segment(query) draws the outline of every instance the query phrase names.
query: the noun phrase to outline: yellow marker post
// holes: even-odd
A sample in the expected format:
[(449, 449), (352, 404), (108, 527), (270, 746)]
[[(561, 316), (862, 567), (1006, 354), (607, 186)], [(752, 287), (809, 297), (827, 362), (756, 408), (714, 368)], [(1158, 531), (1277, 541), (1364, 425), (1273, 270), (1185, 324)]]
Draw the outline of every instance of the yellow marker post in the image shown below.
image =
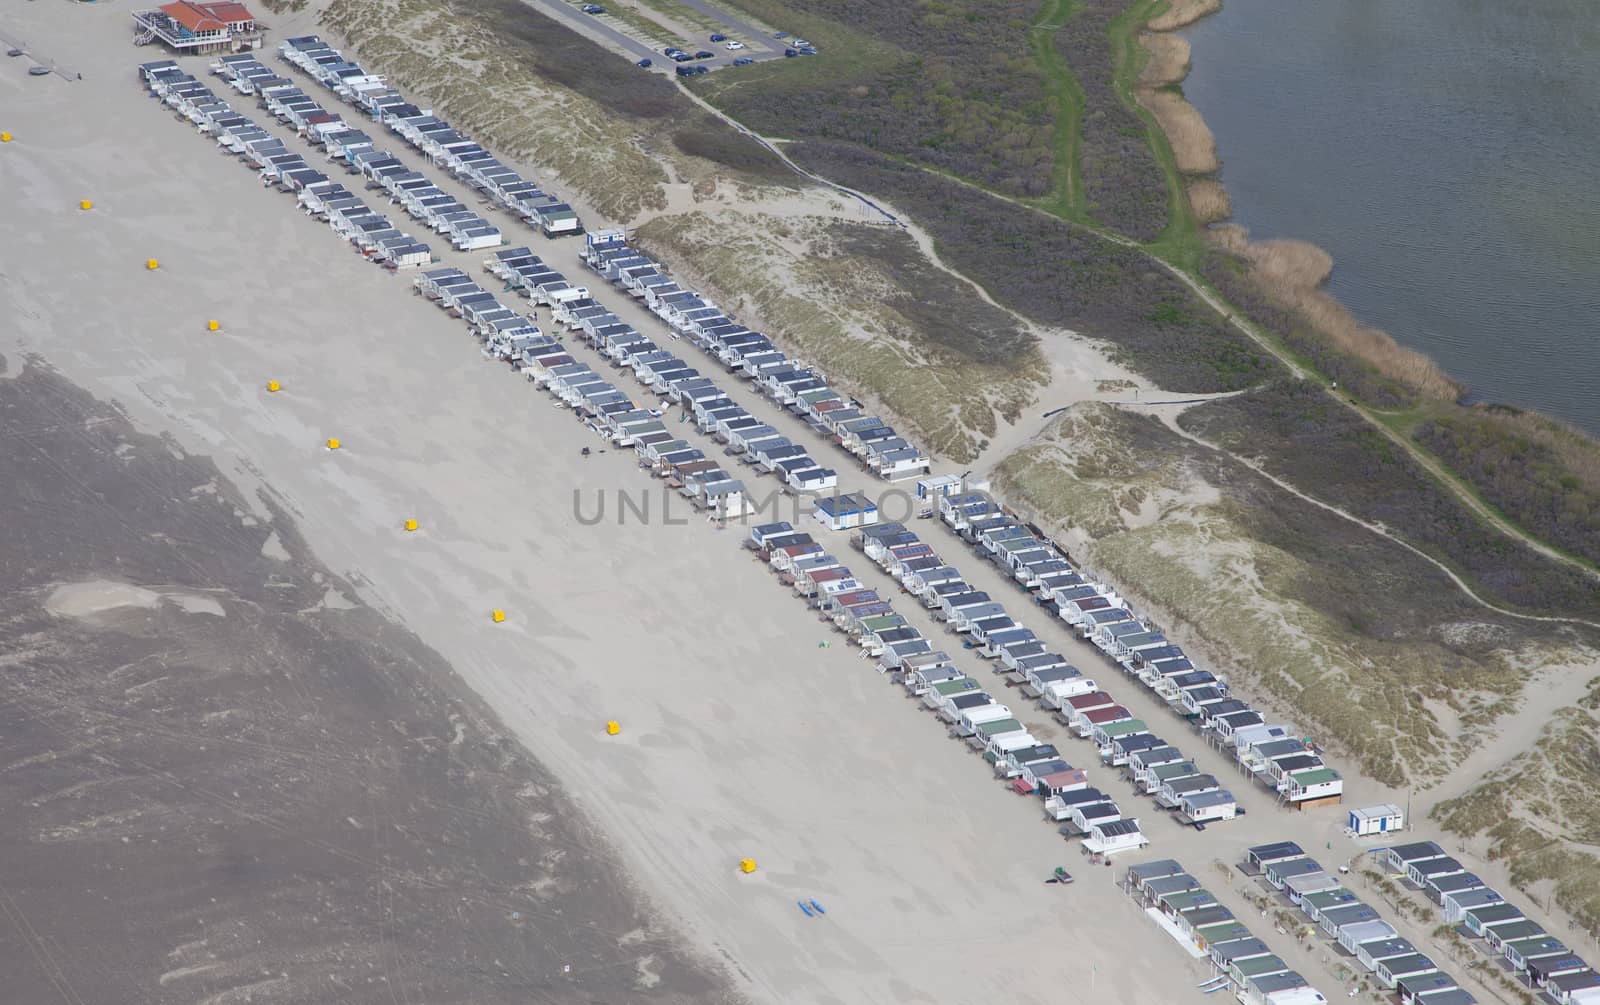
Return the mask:
[(740, 871), (745, 874), (751, 874), (757, 870), (757, 864), (755, 860), (751, 858), (745, 858), (740, 860)]
[(220, 330), (220, 321), (213, 319), (208, 321), (207, 326), (208, 330), (213, 332)]
[(404, 527), (406, 531), (411, 532), (418, 530), (419, 524), (416, 519), (407, 519), (404, 523)]
[(147, 259), (146, 266), (147, 270), (156, 270), (159, 268), (159, 264), (158, 260), (154, 258)]
[(87, 199), (80, 200), (80, 209), (85, 211), (90, 210), (93, 208), (92, 202)]
[(501, 623), (505, 621), (506, 616), (504, 610), (500, 609), (494, 609), (492, 612), (492, 620), (496, 623)]
[(606, 728), (607, 735), (615, 736), (620, 734), (621, 729), (619, 721), (607, 721)]
[(340, 440), (337, 438), (327, 438), (326, 445), (327, 449), (332, 450), (338, 450), (341, 446)]

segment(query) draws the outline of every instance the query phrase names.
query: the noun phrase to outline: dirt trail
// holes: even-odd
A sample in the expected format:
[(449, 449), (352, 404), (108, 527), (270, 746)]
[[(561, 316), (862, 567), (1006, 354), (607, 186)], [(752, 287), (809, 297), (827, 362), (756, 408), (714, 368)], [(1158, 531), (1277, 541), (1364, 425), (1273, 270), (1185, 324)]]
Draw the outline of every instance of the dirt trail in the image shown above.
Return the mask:
[[(1367, 409), (1337, 394), (1318, 375), (1308, 370), (1252, 323), (1238, 316), (1234, 307), (1189, 272), (1154, 254), (1135, 240), (1066, 220), (1014, 198), (997, 193), (953, 176), (939, 176), (1070, 226), (1088, 230), (1109, 242), (1137, 251), (1181, 281), (1212, 309), (1277, 360), (1295, 377), (1324, 384), (1324, 392), (1344, 407), (1350, 409), (1414, 459), (1452, 495), (1498, 531), (1546, 557), (1584, 571), (1588, 575), (1600, 578), (1599, 570), (1552, 547), (1500, 515), (1469, 490), (1436, 459), (1380, 421)], [(975, 287), (987, 302), (1016, 316), (1014, 311), (995, 302), (982, 287), (938, 258), (930, 238), (889, 205), (809, 172), (784, 155), (775, 142), (755, 132), (691, 93), (692, 100), (769, 149), (799, 174), (866, 203), (912, 234), (925, 254), (941, 268)], [(1408, 544), (1411, 549), (1446, 571), (1463, 590), (1484, 606), (1511, 615), (1477, 597), (1449, 568)], [(1315, 500), (1296, 489), (1292, 492), (1369, 527), (1364, 521)], [(1583, 620), (1512, 615), (1520, 618), (1595, 625)], [(1386, 531), (1379, 531), (1397, 541), (1401, 540)], [(1275, 483), (1290, 487), (1276, 478)]]

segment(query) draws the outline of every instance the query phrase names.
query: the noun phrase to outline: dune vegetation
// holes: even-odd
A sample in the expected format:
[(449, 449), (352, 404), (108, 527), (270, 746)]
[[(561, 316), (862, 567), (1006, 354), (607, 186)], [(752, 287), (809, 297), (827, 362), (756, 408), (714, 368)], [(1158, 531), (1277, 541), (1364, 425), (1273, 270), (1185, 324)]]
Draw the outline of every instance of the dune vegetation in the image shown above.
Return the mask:
[[(1172, 634), (1273, 705), (1390, 785), (1440, 778), (1461, 759), (1471, 738), (1517, 694), (1526, 678), (1523, 656), (1535, 642), (1530, 626), (1477, 606), (1432, 565), (1380, 535), (1292, 496), (1234, 459), (1184, 438), (1153, 419), (1093, 404), (1075, 406), (995, 470), (997, 484), (1020, 510), (1060, 536), (1095, 574), (1123, 587)], [(1537, 634), (1546, 655), (1582, 643), (1576, 634), (1539, 625)]]
[(1378, 429), (1309, 382), (1291, 380), (1194, 407), (1178, 419), (1181, 427), (1309, 491), (1319, 499), (1391, 531), (1454, 568), (1485, 600), (1530, 613), (1600, 620), (1600, 580), (1568, 564), (1559, 563), (1518, 544), (1483, 522)]
[(1414, 439), (1446, 463), (1491, 504), (1516, 523), (1566, 551), (1600, 567), (1600, 444), (1563, 424), (1538, 415), (1504, 407), (1480, 406), (1447, 410), (1421, 422), (1413, 432)]
[(1593, 798), (1600, 782), (1600, 688), (1592, 688), (1588, 697), (1577, 706), (1558, 710), (1544, 727), (1534, 744), (1464, 795), (1435, 805), (1431, 815), (1445, 828), (1482, 846), (1485, 853), (1508, 864), (1513, 882), (1523, 889), (1540, 889), (1591, 933), (1600, 932), (1600, 857), (1594, 850), (1600, 843), (1600, 804)]
[(934, 268), (906, 234), (885, 226), (816, 219), (788, 220), (774, 230), (770, 221), (739, 218), (725, 211), (713, 217), (703, 212), (658, 217), (637, 229), (639, 245), (673, 265), (698, 288), (728, 292), (717, 299), (818, 365), (840, 386), (879, 401), (907, 424), (911, 432), (935, 454), (963, 463), (978, 457), (1003, 421), (1014, 421), (1049, 375), (1035, 335)]

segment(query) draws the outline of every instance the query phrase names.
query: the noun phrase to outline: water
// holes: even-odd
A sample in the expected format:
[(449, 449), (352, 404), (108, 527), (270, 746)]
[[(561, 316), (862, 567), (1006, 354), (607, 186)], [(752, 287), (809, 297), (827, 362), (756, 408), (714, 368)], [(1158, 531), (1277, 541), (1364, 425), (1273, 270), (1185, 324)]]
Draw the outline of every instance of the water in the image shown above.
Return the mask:
[(1182, 87), (1215, 133), (1235, 217), (1255, 238), (1294, 237), (1317, 243), (1335, 258), (1329, 290), (1359, 318), (1430, 356), (1473, 389), (1470, 397), (1541, 410), (1600, 434), (1600, 4), (1587, 0), (1531, 0), (1522, 4), (1411, 0), (1224, 0), (1224, 11), (1185, 30), (1193, 48), (1193, 71)]

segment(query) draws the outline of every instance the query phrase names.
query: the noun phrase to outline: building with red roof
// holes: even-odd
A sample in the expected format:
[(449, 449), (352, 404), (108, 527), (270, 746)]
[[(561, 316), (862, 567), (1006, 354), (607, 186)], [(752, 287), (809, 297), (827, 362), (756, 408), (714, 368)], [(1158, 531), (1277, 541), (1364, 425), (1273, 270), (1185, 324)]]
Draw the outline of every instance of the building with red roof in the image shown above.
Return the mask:
[(260, 46), (259, 30), (255, 17), (243, 4), (229, 0), (202, 3), (195, 0), (178, 0), (158, 8), (133, 12), (136, 45), (160, 41), (179, 54), (207, 54), (219, 52), (234, 52)]

